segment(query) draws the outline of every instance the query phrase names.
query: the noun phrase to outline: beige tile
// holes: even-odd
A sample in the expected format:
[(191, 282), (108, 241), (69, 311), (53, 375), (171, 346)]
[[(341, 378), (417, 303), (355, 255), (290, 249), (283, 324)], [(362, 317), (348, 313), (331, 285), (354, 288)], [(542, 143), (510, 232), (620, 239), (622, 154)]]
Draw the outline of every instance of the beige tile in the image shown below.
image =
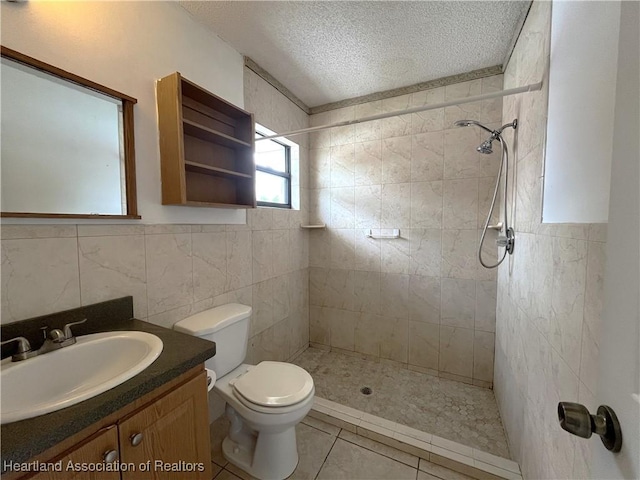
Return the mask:
[(354, 187), (344, 187), (340, 188), (331, 188), (331, 220), (330, 227), (337, 229), (341, 229), (354, 228), (355, 224), (355, 192)]
[(443, 224), (446, 228), (465, 229), (475, 229), (478, 222), (478, 179), (459, 179), (457, 180), (445, 180), (443, 183), (443, 207), (442, 220)]
[[(409, 273), (410, 265), (410, 239), (403, 236), (401, 238), (393, 239), (384, 239), (380, 240), (381, 258), (381, 271), (385, 273), (394, 273), (405, 274)], [(384, 236), (391, 236), (394, 234), (393, 229), (381, 229), (380, 234)]]
[(313, 189), (309, 191), (309, 222), (312, 224), (323, 224), (330, 225), (331, 221), (331, 189), (327, 188), (322, 189)]
[(321, 230), (315, 230), (309, 233), (309, 265), (313, 267), (320, 267), (329, 265), (331, 256), (331, 231), (326, 229)]
[(476, 281), (475, 325), (475, 329), (490, 332), (495, 332), (496, 314), (496, 306), (497, 286), (496, 281)]
[(225, 290), (227, 271), (226, 234), (224, 231), (219, 233), (192, 233), (193, 263), (194, 301), (198, 301), (222, 294)]
[(413, 229), (409, 232), (410, 238), (410, 256), (411, 254), (409, 273), (413, 275), (436, 277), (440, 277), (442, 264), (442, 231), (438, 229)]
[(290, 275), (286, 274), (274, 278), (271, 280), (273, 292), (273, 300), (272, 304), (273, 308), (273, 321), (276, 323), (288, 317), (291, 313), (292, 293), (292, 287), (290, 277)]
[(342, 270), (332, 269), (328, 271), (327, 278), (328, 293), (327, 302), (327, 306), (340, 309), (353, 310), (354, 275), (354, 270)]
[(336, 146), (332, 146), (330, 152), (331, 162), (331, 187), (354, 187), (355, 178), (354, 174), (355, 170), (355, 151), (353, 143)]
[(409, 281), (409, 275), (386, 273), (382, 273), (381, 278), (381, 312), (383, 316), (398, 318), (404, 318), (408, 319), (408, 303)]
[(355, 264), (355, 229), (331, 229), (331, 253), (330, 266), (335, 269), (353, 269)]
[[(490, 210), (491, 203), (495, 189), (496, 179), (495, 177), (478, 178), (478, 224), (477, 222), (478, 228), (483, 228)], [(496, 206), (490, 220), (489, 224), (493, 225), (500, 221), (500, 196), (498, 196), (496, 200)]]
[(353, 309), (357, 312), (363, 312), (375, 314), (380, 314), (381, 310), (381, 276), (380, 272), (354, 271), (354, 300)]
[(411, 275), (409, 282), (409, 319), (412, 321), (436, 324), (440, 324), (440, 308), (441, 286), (440, 278), (427, 276)]
[(2, 240), (2, 323), (8, 323), (36, 316), (79, 307), (81, 302), (78, 266), (78, 248), (76, 238), (36, 238), (38, 239)]
[(443, 179), (444, 167), (444, 147), (443, 142), (444, 136), (442, 132), (433, 132), (413, 135), (412, 140), (411, 165), (411, 182), (421, 182), (439, 180)]
[[(381, 134), (382, 138), (398, 137), (408, 135), (411, 133), (411, 115), (400, 115), (402, 116), (393, 117), (381, 120)], [(411, 100), (410, 95), (403, 95), (382, 100), (382, 112), (387, 113), (405, 110), (409, 108), (411, 104)]]
[(252, 258), (253, 280), (254, 283), (262, 282), (273, 277), (274, 273), (273, 256), (274, 249), (273, 238), (273, 232), (269, 230), (267, 231), (259, 230), (261, 231), (254, 231), (252, 237)]
[(471, 378), (473, 371), (473, 330), (442, 325), (440, 327), (440, 346), (439, 369), (442, 371)]
[(369, 438), (365, 437), (346, 431), (341, 431), (339, 437), (346, 441), (367, 449), (379, 454), (397, 461), (414, 468), (418, 468), (418, 457), (396, 449), (387, 445), (375, 441)]
[(462, 127), (444, 131), (444, 179), (465, 178), (475, 178), (479, 176), (479, 169), (478, 162), (480, 155), (476, 150), (481, 141), (478, 133), (476, 129), (472, 127)]
[(332, 309), (324, 308), (325, 307), (310, 306), (309, 328), (310, 330), (310, 342), (330, 346), (330, 339), (331, 327), (329, 314)]
[(336, 440), (336, 437), (301, 423), (296, 428), (296, 434), (299, 462), (293, 474), (287, 478), (294, 479), (305, 479), (314, 480)]
[(411, 211), (411, 228), (441, 228), (443, 219), (443, 181), (434, 181), (432, 182), (415, 182), (411, 184), (411, 203), (410, 207)]
[[(355, 269), (357, 270), (379, 272), (381, 271), (381, 244), (380, 240), (369, 238), (365, 235), (369, 234), (369, 229), (355, 230)], [(374, 235), (380, 235), (380, 229), (371, 229)]]
[[(147, 318), (147, 294), (145, 260), (145, 241), (143, 235), (130, 235), (126, 236), (92, 237), (78, 238), (81, 298), (83, 306), (115, 298), (132, 295), (134, 304), (134, 317), (139, 318)], [(209, 293), (208, 297), (213, 296)]]
[(227, 276), (225, 291), (234, 290), (248, 286), (253, 283), (252, 266), (252, 231), (230, 231), (226, 233)]
[(355, 185), (377, 185), (382, 183), (382, 142), (379, 140), (355, 143)]
[(474, 328), (474, 323), (476, 296), (476, 284), (475, 280), (448, 278), (442, 278), (441, 283), (441, 324), (455, 327)]
[(411, 207), (411, 183), (400, 183), (398, 184), (389, 184), (383, 185), (382, 192), (382, 210), (381, 227), (394, 229), (399, 228), (409, 228), (411, 223), (410, 211)]
[(393, 183), (405, 183), (411, 181), (411, 148), (412, 136), (404, 136), (402, 137), (386, 138), (382, 140), (382, 184)]
[(437, 370), (439, 358), (439, 332), (440, 326), (437, 324), (409, 321), (409, 338), (408, 361), (409, 364)]
[[(444, 467), (440, 465), (421, 459), (419, 465), (419, 470), (418, 479), (421, 480), (425, 477), (420, 476), (421, 473), (426, 473), (436, 478), (444, 480), (470, 480), (474, 478)], [(430, 479), (427, 476), (425, 480)]]
[(248, 210), (247, 215), (247, 220), (248, 224), (253, 231), (271, 230), (273, 227), (273, 215), (274, 209), (262, 207), (257, 208)]
[(309, 152), (310, 161), (309, 168), (309, 185), (311, 189), (330, 188), (330, 148), (321, 148), (319, 149), (314, 149)]
[(358, 315), (357, 313), (350, 311), (338, 309), (326, 309), (326, 313), (329, 317), (331, 331), (330, 335), (331, 341), (331, 346), (345, 350), (354, 350), (354, 342), (355, 328)]
[(191, 234), (154, 234), (145, 236), (146, 268), (148, 300), (148, 316), (153, 315), (191, 303), (193, 299), (192, 248)]
[(289, 241), (289, 230), (274, 230), (273, 232), (273, 276), (278, 276), (287, 273), (291, 271), (293, 251)]
[[(145, 225), (77, 225), (78, 237), (95, 236), (113, 236), (136, 235), (143, 235), (145, 232)], [(73, 226), (60, 225), (55, 227), (65, 227), (61, 232), (59, 228), (54, 229), (60, 233), (64, 232), (66, 234), (62, 235), (58, 234), (53, 236), (73, 236)], [(46, 230), (44, 231), (36, 229), (34, 233), (39, 236), (44, 235)], [(218, 225), (215, 227), (220, 227), (224, 230), (224, 225)], [(2, 228), (3, 231), (9, 227), (4, 225)], [(33, 227), (40, 227), (38, 226), (30, 226)]]
[(357, 186), (354, 191), (355, 201), (355, 228), (362, 229), (369, 229), (380, 228), (381, 220), (381, 185), (371, 185), (369, 186)]
[(251, 320), (251, 336), (259, 333), (274, 325), (274, 308), (273, 289), (274, 283), (270, 280), (266, 280), (262, 282), (254, 284), (253, 289), (253, 308)]
[(153, 225), (145, 225), (145, 235), (168, 234), (186, 234), (191, 233), (191, 225), (166, 224), (157, 224)]
[(441, 273), (443, 277), (459, 278), (466, 279), (475, 279), (476, 275), (477, 267), (476, 251), (477, 247), (477, 234), (476, 230), (451, 230), (447, 229), (442, 232), (442, 268)]
[(415, 480), (416, 470), (406, 465), (388, 458), (356, 445), (354, 445), (339, 438), (328, 456), (317, 478), (334, 480), (341, 479), (368, 479), (373, 480), (377, 479), (384, 480), (391, 478), (399, 479)]
[[(76, 225), (2, 225), (0, 229), (0, 233), (2, 240), (19, 239), (54, 238), (69, 238), (78, 236)], [(104, 232), (104, 226), (99, 226), (101, 235)]]

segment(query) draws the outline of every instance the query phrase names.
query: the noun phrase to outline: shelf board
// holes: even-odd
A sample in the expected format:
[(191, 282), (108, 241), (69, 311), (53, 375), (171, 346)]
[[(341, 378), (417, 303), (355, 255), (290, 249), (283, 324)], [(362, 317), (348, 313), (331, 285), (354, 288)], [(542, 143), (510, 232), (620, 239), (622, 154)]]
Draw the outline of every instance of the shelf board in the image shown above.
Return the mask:
[(187, 200), (186, 203), (180, 205), (196, 207), (210, 207), (223, 208), (242, 209), (255, 208), (254, 205), (244, 204), (233, 204), (205, 202), (191, 201)]
[(184, 134), (198, 138), (206, 141), (213, 142), (228, 147), (236, 149), (243, 148), (252, 148), (252, 144), (242, 141), (225, 134), (221, 133), (192, 121), (191, 120), (183, 119), (183, 126)]
[(223, 176), (233, 177), (235, 178), (239, 177), (244, 178), (253, 178), (253, 176), (249, 174), (233, 171), (196, 162), (185, 160), (185, 164), (186, 170), (190, 170), (196, 172), (204, 174)]

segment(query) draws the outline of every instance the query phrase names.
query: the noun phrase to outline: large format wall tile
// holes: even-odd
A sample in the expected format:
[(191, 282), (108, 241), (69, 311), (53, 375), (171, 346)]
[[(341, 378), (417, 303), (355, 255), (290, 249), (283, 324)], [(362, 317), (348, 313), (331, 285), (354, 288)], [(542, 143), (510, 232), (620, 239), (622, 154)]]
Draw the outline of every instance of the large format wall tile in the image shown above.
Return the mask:
[[(137, 318), (147, 318), (147, 297), (145, 249), (145, 240), (143, 235), (127, 235), (125, 236), (94, 236), (82, 237), (78, 238), (79, 254), (80, 282), (82, 304), (87, 305), (110, 299), (131, 295), (133, 296), (134, 314)], [(224, 285), (224, 274), (220, 278)], [(210, 294), (206, 298), (214, 296)]]
[[(66, 238), (40, 238), (2, 241), (2, 322), (6, 323), (80, 306), (80, 293), (77, 243), (76, 238)], [(42, 233), (39, 228), (35, 235)]]
[(159, 234), (145, 236), (147, 282), (148, 300), (148, 315), (153, 315), (185, 305), (193, 303), (192, 247), (191, 234)]

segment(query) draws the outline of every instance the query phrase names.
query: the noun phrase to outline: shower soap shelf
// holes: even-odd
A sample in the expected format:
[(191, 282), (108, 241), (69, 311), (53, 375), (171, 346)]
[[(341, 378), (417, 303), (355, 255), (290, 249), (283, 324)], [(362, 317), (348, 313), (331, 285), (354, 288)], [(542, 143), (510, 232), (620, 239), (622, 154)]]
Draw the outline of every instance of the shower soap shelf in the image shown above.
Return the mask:
[(391, 235), (379, 235), (373, 234), (373, 230), (369, 230), (367, 234), (366, 235), (367, 238), (376, 239), (396, 239), (401, 238), (400, 231), (399, 229), (393, 229)]
[(314, 229), (324, 229), (326, 228), (326, 224), (308, 225), (301, 224), (300, 227), (302, 229), (307, 229), (311, 230)]

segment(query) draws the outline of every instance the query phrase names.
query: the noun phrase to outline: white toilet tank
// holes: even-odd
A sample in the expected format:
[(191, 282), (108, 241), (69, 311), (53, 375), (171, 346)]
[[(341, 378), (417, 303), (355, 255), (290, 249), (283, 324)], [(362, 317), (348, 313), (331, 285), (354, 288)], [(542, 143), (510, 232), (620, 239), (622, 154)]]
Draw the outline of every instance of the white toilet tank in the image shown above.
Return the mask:
[(216, 343), (216, 355), (205, 362), (206, 368), (214, 370), (218, 379), (243, 363), (245, 358), (249, 336), (249, 321), (252, 310), (249, 306), (238, 304), (226, 304), (188, 317), (176, 323), (173, 328), (177, 331), (199, 337)]

